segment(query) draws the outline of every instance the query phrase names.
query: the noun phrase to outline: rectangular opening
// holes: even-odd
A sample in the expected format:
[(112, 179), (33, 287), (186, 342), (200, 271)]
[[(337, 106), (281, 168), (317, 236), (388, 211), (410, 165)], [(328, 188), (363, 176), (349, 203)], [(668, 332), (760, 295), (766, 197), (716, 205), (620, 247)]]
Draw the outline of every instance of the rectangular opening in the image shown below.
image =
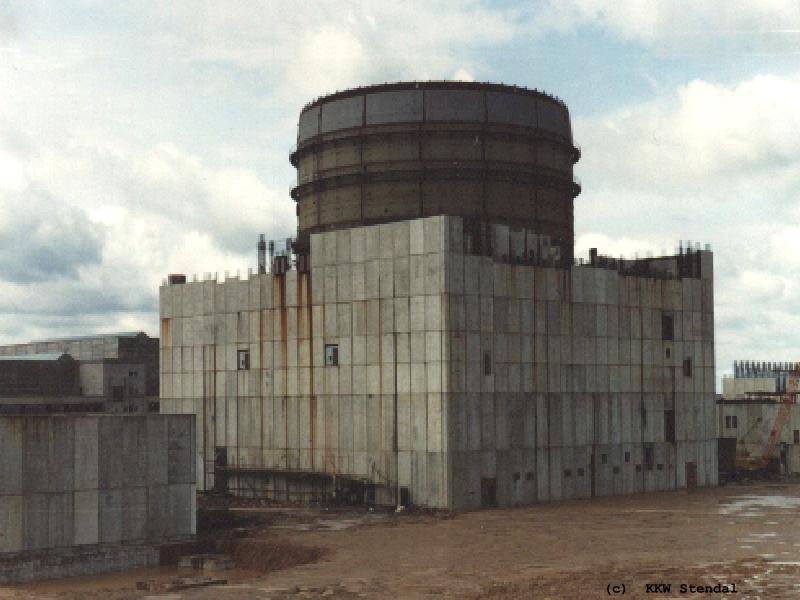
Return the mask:
[(112, 386), (112, 401), (122, 401), (124, 397), (124, 386), (114, 385), (116, 386)]
[(534, 472), (532, 471), (527, 471), (526, 474), (526, 480), (529, 481), (533, 481), (534, 479)]
[(631, 462), (630, 461), (630, 452), (628, 451), (627, 450), (624, 454), (624, 461), (627, 463)]
[(795, 429), (793, 432), (793, 440), (794, 444), (800, 444), (800, 430)]
[(584, 468), (578, 468), (577, 471), (577, 475), (580, 476), (584, 476)]
[(683, 375), (686, 377), (691, 377), (692, 375), (692, 359), (690, 358), (686, 358), (683, 362)]
[(325, 362), (325, 366), (338, 366), (338, 344), (326, 344), (324, 348), (325, 355), (324, 358)]
[(734, 415), (732, 417), (732, 428), (734, 428), (734, 429), (738, 427), (738, 416)]
[(665, 441), (669, 443), (675, 443), (675, 414), (674, 410), (664, 410)]
[(615, 474), (615, 475), (620, 473), (620, 469), (618, 466), (614, 466), (612, 469), (613, 474)]
[(571, 477), (572, 473), (573, 472), (569, 469), (565, 469), (564, 472), (564, 477)]
[(484, 351), (484, 375), (486, 376), (491, 375), (492, 371), (491, 359), (491, 355), (489, 351)]
[(674, 337), (674, 327), (673, 316), (666, 314), (662, 314), (662, 340), (667, 341), (673, 341)]
[(651, 445), (645, 445), (644, 450), (644, 463), (647, 467), (651, 471), (654, 463), (654, 447)]
[(520, 472), (514, 472), (512, 476), (514, 482), (518, 482), (519, 481), (521, 477)]
[(250, 367), (250, 354), (249, 350), (237, 350), (237, 360), (238, 370), (248, 370)]
[(607, 464), (607, 454), (601, 454), (601, 464)]

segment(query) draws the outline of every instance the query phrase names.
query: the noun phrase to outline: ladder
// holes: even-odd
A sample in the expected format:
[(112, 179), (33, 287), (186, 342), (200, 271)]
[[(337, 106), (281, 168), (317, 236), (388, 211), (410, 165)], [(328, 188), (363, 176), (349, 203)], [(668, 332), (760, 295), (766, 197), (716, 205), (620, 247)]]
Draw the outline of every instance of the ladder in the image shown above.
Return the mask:
[(790, 406), (793, 402), (793, 395), (785, 395), (776, 417), (775, 422), (766, 442), (761, 460), (761, 468), (765, 469), (768, 465), (773, 452), (778, 442), (781, 433), (788, 419), (790, 411)]

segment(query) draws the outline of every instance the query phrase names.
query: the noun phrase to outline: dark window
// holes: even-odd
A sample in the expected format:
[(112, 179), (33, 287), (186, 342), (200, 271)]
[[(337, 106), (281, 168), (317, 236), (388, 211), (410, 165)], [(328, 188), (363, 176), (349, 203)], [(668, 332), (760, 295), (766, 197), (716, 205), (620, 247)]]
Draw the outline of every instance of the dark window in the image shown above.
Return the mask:
[(570, 469), (565, 469), (564, 472), (564, 476), (567, 477), (571, 477), (572, 473)]
[(656, 465), (657, 470), (661, 471), (662, 469), (663, 471), (663, 464), (660, 463)]
[(325, 366), (338, 366), (338, 344), (326, 344), (324, 349), (325, 353)]
[(629, 463), (630, 461), (630, 452), (628, 452), (626, 451), (624, 455), (624, 459), (626, 463)]
[(621, 469), (617, 466), (614, 466), (612, 469), (613, 474), (619, 474), (620, 470)]
[(607, 464), (607, 454), (601, 454), (601, 463), (603, 464)]
[(732, 428), (738, 428), (738, 416), (734, 415), (733, 417), (732, 415)]
[(675, 414), (674, 410), (664, 410), (665, 441), (669, 443), (675, 443)]
[(238, 370), (248, 370), (250, 367), (250, 355), (249, 350), (238, 350), (237, 355), (237, 366)]
[(484, 375), (491, 375), (492, 371), (491, 366), (491, 356), (489, 351), (485, 351), (484, 356)]
[(666, 348), (665, 350), (665, 354), (666, 358), (670, 358), (671, 356), (671, 352), (670, 348)]
[(637, 464), (636, 467), (636, 472), (641, 472), (642, 468), (643, 467), (639, 464)]
[(726, 415), (726, 428), (737, 428), (738, 426), (738, 418), (736, 415), (730, 416), (732, 415), (728, 415), (727, 417)]
[(514, 482), (518, 482), (520, 479), (520, 473), (518, 472), (514, 472), (512, 476)]
[(794, 439), (793, 437), (794, 444), (800, 444), (800, 430), (794, 430), (793, 433)]
[(674, 338), (674, 332), (673, 319), (672, 315), (662, 314), (662, 340), (667, 341), (672, 341)]
[(644, 448), (644, 464), (651, 470), (654, 463), (654, 449), (652, 445), (646, 445)]
[(529, 481), (533, 481), (534, 479), (534, 473), (533, 471), (530, 471), (526, 472), (526, 480)]
[(112, 386), (112, 399), (115, 401), (122, 401), (124, 396), (124, 386)]
[(584, 476), (584, 468), (578, 468), (577, 471), (577, 475), (580, 476)]
[(691, 377), (692, 375), (692, 359), (690, 358), (686, 358), (683, 362), (683, 373), (685, 377)]

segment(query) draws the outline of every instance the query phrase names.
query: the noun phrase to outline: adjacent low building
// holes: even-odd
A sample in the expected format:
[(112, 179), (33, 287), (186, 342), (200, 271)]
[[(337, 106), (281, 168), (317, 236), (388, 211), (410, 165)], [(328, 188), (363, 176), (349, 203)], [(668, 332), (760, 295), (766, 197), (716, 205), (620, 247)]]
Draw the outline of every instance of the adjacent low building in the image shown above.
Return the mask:
[(144, 416), (117, 415), (0, 416), (0, 584), (158, 565), (160, 544), (189, 539), (195, 534), (195, 423), (192, 417), (153, 414)]
[[(722, 378), (723, 392), (717, 403), (717, 429), (720, 440), (720, 463), (727, 462), (729, 466), (722, 470), (732, 474), (737, 471), (769, 470), (783, 474), (800, 475), (800, 407), (797, 403), (797, 390), (793, 383), (800, 372), (799, 363), (791, 362), (735, 361), (732, 376)], [(722, 458), (724, 452), (723, 448), (727, 448), (727, 461)]]
[(0, 414), (49, 414), (65, 412), (158, 412), (158, 341), (141, 332), (134, 332), (49, 340), (0, 346)]

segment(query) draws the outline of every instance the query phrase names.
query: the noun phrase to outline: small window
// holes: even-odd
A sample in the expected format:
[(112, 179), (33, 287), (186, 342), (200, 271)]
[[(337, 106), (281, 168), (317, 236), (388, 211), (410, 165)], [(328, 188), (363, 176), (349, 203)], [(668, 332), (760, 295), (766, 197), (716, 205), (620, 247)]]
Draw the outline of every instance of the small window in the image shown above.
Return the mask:
[(665, 354), (666, 358), (670, 358), (671, 356), (671, 351), (669, 347), (668, 346), (665, 350)]
[(526, 474), (526, 480), (529, 481), (533, 481), (534, 479), (534, 472), (532, 471), (527, 471)]
[(656, 465), (656, 467), (658, 471), (662, 471), (663, 469), (663, 464), (660, 463)]
[(672, 315), (662, 314), (662, 340), (667, 341), (672, 341), (674, 338), (674, 332), (673, 319)]
[(572, 473), (573, 472), (569, 469), (565, 469), (564, 472), (564, 477), (571, 477)]
[(734, 415), (733, 417), (732, 415), (732, 428), (738, 428), (738, 416)]
[(626, 451), (624, 454), (624, 461), (627, 463), (631, 462), (630, 461), (630, 452)]
[(582, 477), (583, 475), (584, 477), (584, 468), (578, 468), (577, 471), (577, 475)]
[(325, 366), (338, 366), (338, 344), (326, 344), (324, 349), (325, 351)]
[(492, 374), (491, 355), (489, 351), (485, 351), (484, 356), (484, 375), (488, 376)]
[(250, 367), (250, 354), (249, 350), (238, 350), (237, 354), (237, 358), (238, 370), (248, 370)]
[(124, 396), (124, 386), (112, 386), (112, 401), (122, 401)]
[(607, 454), (601, 454), (601, 463), (603, 464), (607, 464)]
[(618, 474), (620, 473), (620, 469), (618, 466), (614, 466), (612, 469), (613, 474), (617, 475)]
[(794, 444), (800, 444), (800, 430), (794, 430), (793, 433), (793, 438)]
[(642, 468), (641, 464), (637, 464), (635, 468), (636, 472), (641, 472)]
[(518, 482), (520, 480), (521, 476), (520, 477), (520, 472), (514, 472), (512, 476), (514, 482)]
[(692, 375), (692, 359), (690, 358), (686, 358), (683, 362), (683, 375), (686, 377), (691, 377)]

